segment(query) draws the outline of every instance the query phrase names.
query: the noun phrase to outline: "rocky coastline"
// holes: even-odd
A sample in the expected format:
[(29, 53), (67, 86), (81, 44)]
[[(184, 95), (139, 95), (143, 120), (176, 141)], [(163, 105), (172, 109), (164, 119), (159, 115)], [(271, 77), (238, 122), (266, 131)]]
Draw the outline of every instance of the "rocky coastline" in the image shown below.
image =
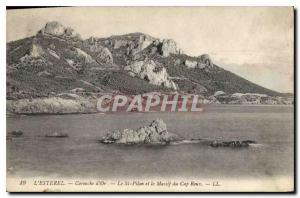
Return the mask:
[[(102, 93), (88, 94), (84, 92), (78, 93), (63, 93), (47, 97), (27, 99), (7, 100), (6, 109), (8, 114), (27, 114), (31, 115), (38, 114), (78, 114), (95, 113), (99, 113), (99, 110), (97, 108), (97, 101), (102, 95)], [(262, 94), (253, 94), (249, 93), (243, 94), (239, 93), (231, 94), (225, 94), (224, 92), (221, 94), (216, 94), (206, 97), (199, 94), (198, 100), (198, 104), (207, 105), (213, 104), (216, 105), (294, 105), (294, 99), (290, 97), (273, 97)], [(163, 93), (154, 92), (150, 93), (146, 93), (141, 95), (144, 96), (154, 95), (161, 96), (165, 94), (170, 96), (178, 94), (177, 92), (171, 94), (169, 93)], [(109, 93), (109, 95), (114, 95), (114, 93)], [(180, 94), (188, 96), (190, 94)]]

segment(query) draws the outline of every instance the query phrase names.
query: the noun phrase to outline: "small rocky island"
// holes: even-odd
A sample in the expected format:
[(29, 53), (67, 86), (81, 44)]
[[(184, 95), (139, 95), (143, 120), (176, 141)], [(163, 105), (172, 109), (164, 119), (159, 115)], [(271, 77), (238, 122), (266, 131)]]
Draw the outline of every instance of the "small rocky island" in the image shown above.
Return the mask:
[(182, 144), (188, 144), (195, 143), (210, 146), (215, 148), (220, 147), (240, 148), (244, 147), (248, 147), (252, 144), (256, 144), (256, 141), (250, 140), (245, 140), (239, 141), (235, 140), (225, 141), (218, 140), (196, 139), (188, 139), (180, 138), (178, 135), (168, 132), (166, 123), (161, 119), (157, 119), (152, 121), (150, 125), (141, 127), (136, 130), (130, 129), (118, 130), (114, 130), (107, 133), (99, 142), (106, 144), (124, 144), (128, 145), (141, 144), (157, 144), (161, 145)]
[(104, 137), (100, 140), (101, 143), (110, 144), (114, 143), (117, 144), (167, 144), (171, 142), (179, 141), (180, 140), (178, 136), (167, 131), (167, 127), (164, 121), (160, 119), (156, 119), (148, 126), (143, 126), (136, 130), (130, 129), (119, 130), (115, 130), (110, 132)]
[(8, 136), (17, 137), (19, 137), (23, 135), (23, 131), (19, 130), (15, 130), (13, 131), (8, 133)]

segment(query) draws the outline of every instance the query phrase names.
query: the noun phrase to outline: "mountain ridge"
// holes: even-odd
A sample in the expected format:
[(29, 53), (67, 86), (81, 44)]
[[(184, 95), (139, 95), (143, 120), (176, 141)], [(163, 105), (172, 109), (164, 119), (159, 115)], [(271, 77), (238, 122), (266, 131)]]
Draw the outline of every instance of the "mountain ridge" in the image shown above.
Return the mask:
[(260, 86), (214, 64), (210, 56), (206, 54), (195, 57), (184, 54), (173, 39), (159, 39), (140, 32), (130, 33), (122, 35), (115, 35), (105, 38), (92, 37), (84, 39), (70, 27), (66, 27), (57, 22), (49, 22), (34, 36), (7, 43), (7, 99), (15, 99), (45, 97), (69, 91), (76, 88), (82, 88), (91, 93), (108, 92), (119, 92), (129, 94), (135, 94), (156, 91), (199, 94), (207, 97), (220, 90), (230, 94), (238, 92), (243, 93), (255, 93), (266, 94), (270, 96), (280, 96), (284, 94)]

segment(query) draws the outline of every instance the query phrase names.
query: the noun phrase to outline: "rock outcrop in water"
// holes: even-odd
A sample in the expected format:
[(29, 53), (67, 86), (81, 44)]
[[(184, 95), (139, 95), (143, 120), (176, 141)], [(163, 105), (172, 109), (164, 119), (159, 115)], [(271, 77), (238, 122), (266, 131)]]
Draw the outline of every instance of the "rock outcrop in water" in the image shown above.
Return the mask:
[(211, 141), (209, 144), (210, 146), (215, 147), (229, 147), (234, 148), (249, 147), (251, 143), (252, 144), (256, 144), (256, 142), (252, 140), (238, 141), (220, 141), (214, 140), (216, 141)]
[(19, 130), (15, 130), (13, 131), (8, 133), (8, 135), (12, 136), (13, 137), (18, 137), (23, 135), (23, 131)]
[(130, 129), (119, 130), (115, 130), (110, 132), (104, 137), (100, 140), (101, 143), (112, 144), (110, 143), (121, 144), (167, 144), (174, 141), (178, 141), (179, 139), (177, 135), (170, 133), (167, 131), (167, 127), (164, 121), (160, 119), (156, 119), (148, 126), (143, 126), (136, 130)]

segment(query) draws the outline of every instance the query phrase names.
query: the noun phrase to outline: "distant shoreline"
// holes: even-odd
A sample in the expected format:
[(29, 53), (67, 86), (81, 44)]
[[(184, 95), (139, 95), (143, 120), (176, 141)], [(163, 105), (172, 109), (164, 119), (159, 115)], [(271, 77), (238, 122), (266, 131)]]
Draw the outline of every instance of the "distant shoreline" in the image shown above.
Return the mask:
[[(194, 114), (198, 114), (203, 112), (184, 112), (176, 111), (172, 112), (164, 111), (152, 111), (144, 112), (146, 111), (136, 112), (117, 111), (115, 112), (80, 112), (60, 113), (18, 113), (6, 111), (6, 117), (15, 116), (39, 116), (58, 115), (69, 115), (88, 114), (95, 114), (104, 115), (123, 114), (134, 114), (161, 113), (168, 113), (187, 114), (187, 113)], [(294, 106), (295, 105), (287, 104), (288, 105), (280, 104), (219, 104), (215, 103), (217, 104), (203, 104), (203, 107), (210, 106), (214, 106), (218, 107), (225, 106), (230, 106), (239, 107), (237, 106), (246, 107), (289, 107), (293, 108)]]

